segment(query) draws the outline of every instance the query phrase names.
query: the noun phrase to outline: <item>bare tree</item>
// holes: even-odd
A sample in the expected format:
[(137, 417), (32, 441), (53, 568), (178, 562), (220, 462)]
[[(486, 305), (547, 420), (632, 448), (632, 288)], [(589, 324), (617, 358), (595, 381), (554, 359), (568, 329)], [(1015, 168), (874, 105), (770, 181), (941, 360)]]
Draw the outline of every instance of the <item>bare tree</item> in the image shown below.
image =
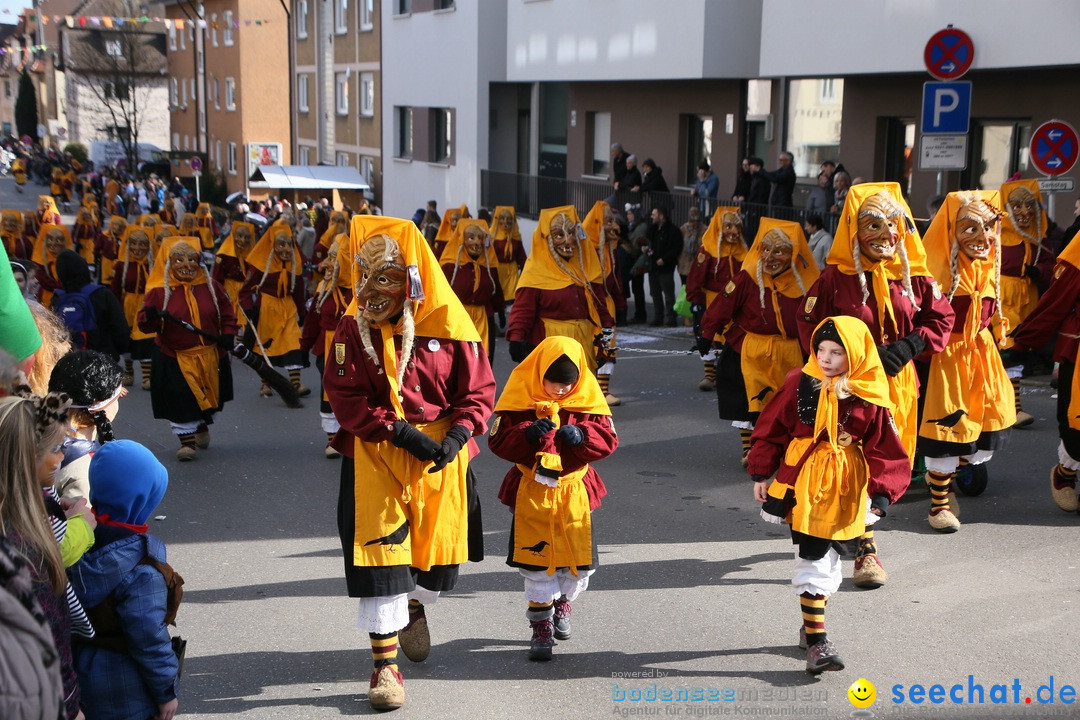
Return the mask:
[[(160, 85), (167, 68), (164, 29), (157, 23), (124, 24), (111, 26), (67, 28), (63, 30), (64, 70), (75, 77), (75, 82), (87, 88), (102, 107), (111, 124), (105, 128), (97, 128), (122, 143), (129, 168), (133, 170), (138, 167), (138, 146), (140, 129), (147, 111), (152, 89)], [(95, 10), (121, 18), (142, 17), (141, 5), (129, 0), (114, 0), (110, 2), (95, 3)]]

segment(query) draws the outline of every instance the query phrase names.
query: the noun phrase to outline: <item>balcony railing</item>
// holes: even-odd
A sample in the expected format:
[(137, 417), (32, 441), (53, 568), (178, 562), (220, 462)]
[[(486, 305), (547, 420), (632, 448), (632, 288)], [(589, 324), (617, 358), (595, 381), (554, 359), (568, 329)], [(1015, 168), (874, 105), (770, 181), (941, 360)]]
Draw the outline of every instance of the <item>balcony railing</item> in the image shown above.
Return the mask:
[[(607, 200), (618, 211), (623, 212), (627, 203), (640, 204), (646, 218), (654, 207), (659, 206), (668, 209), (671, 222), (681, 224), (686, 221), (691, 207), (698, 205), (703, 211), (703, 219), (707, 222), (716, 206), (714, 202), (702, 208), (698, 199), (688, 192), (664, 193), (655, 192), (635, 193), (628, 191), (614, 192), (611, 184), (599, 182), (571, 180), (484, 170), (481, 179), (481, 205), (490, 208), (500, 205), (511, 205), (519, 217), (538, 218), (541, 209), (573, 204), (582, 220), (597, 200)], [(743, 203), (745, 231), (748, 238), (754, 238), (761, 217), (770, 217), (803, 223), (807, 213), (801, 208), (779, 208), (756, 204)], [(838, 215), (830, 214), (823, 217), (825, 228), (831, 232), (835, 229)]]

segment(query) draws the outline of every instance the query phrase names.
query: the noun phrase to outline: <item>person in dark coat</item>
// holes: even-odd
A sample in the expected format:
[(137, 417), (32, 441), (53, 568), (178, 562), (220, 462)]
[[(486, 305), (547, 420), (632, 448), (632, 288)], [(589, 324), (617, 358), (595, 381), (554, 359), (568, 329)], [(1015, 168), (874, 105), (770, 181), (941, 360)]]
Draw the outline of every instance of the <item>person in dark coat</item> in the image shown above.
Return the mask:
[(770, 183), (763, 170), (764, 162), (761, 158), (751, 157), (749, 162), (751, 178), (749, 192), (746, 198), (746, 203), (765, 205), (769, 202), (770, 188)]
[(642, 164), (642, 170), (641, 181), (639, 189), (641, 193), (646, 193), (654, 191), (666, 193), (670, 192), (667, 184), (662, 174), (662, 168), (656, 166), (655, 162), (651, 158), (647, 158)]
[[(127, 351), (131, 329), (127, 321), (123, 306), (117, 298), (107, 287), (100, 285), (89, 293), (89, 299), (94, 315), (95, 327), (86, 333), (84, 348), (101, 351), (119, 362), (121, 354)], [(76, 293), (92, 283), (88, 263), (74, 250), (64, 250), (58, 257), (56, 263), (57, 273), (62, 286), (64, 293)], [(54, 310), (62, 300), (62, 293), (54, 297), (52, 305)]]
[(757, 174), (772, 183), (772, 189), (769, 198), (770, 205), (774, 208), (788, 208), (793, 207), (793, 193), (796, 182), (796, 176), (793, 164), (793, 155), (787, 151), (782, 151), (779, 156), (779, 168), (773, 171), (762, 170)]
[(648, 246), (646, 250), (650, 257), (650, 286), (655, 316), (652, 326), (666, 325), (673, 327), (678, 324), (674, 308), (675, 298), (674, 274), (682, 251), (683, 242), (682, 235), (678, 227), (669, 221), (667, 208), (655, 207), (652, 211), (652, 224), (647, 233)]

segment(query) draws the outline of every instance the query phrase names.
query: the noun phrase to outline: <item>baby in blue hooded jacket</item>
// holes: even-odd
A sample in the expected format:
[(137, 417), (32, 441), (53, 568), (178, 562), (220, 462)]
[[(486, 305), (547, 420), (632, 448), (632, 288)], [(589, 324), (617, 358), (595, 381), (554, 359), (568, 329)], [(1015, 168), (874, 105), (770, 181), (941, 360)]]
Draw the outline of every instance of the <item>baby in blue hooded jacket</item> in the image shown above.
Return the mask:
[(103, 626), (95, 641), (76, 644), (75, 659), (86, 717), (114, 720), (172, 719), (176, 711), (179, 667), (167, 626), (170, 593), (165, 574), (153, 563), (166, 564), (166, 547), (160, 539), (147, 533), (147, 521), (164, 496), (168, 481), (167, 471), (148, 449), (133, 441), (119, 440), (103, 445), (90, 462), (90, 497), (98, 524), (94, 544), (69, 571), (71, 583), (90, 616)]

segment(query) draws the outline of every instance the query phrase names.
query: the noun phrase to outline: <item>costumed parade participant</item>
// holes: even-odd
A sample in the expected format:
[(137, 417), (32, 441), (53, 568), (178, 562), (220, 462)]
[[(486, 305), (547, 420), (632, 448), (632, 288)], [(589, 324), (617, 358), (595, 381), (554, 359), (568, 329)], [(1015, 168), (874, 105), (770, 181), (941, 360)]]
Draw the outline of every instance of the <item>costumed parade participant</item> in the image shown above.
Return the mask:
[(142, 378), (141, 385), (143, 390), (151, 390), (151, 370), (154, 333), (143, 332), (137, 325), (137, 316), (142, 307), (148, 281), (152, 267), (151, 241), (146, 228), (136, 225), (128, 226), (125, 238), (120, 245), (119, 256), (111, 285), (112, 292), (121, 301), (128, 324), (131, 328), (130, 340), (127, 353), (124, 358), (124, 386), (131, 386), (134, 382), (134, 361), (140, 361)]
[(0, 212), (0, 235), (5, 249), (10, 259), (24, 259), (28, 260), (32, 258), (34, 244), (33, 240), (25, 235), (23, 219), (21, 212), (17, 210), (5, 209)]
[(349, 257), (350, 247), (349, 234), (337, 234), (322, 264), (323, 279), (316, 289), (315, 296), (304, 322), (303, 331), (300, 342), (302, 351), (314, 353), (320, 378), (320, 420), (323, 431), (327, 434), (326, 457), (333, 459), (341, 456), (333, 445), (333, 441), (341, 426), (333, 412), (322, 379), (338, 322), (353, 299), (354, 280), (352, 271), (353, 265)]
[(995, 322), (1006, 333), (1009, 324), (1001, 316), (1001, 245), (997, 234), (1001, 215), (998, 191), (949, 192), (923, 239), (928, 266), (953, 307), (955, 318), (947, 346), (930, 358), (928, 375), (922, 393), (924, 402), (917, 446), (927, 465), (926, 480), (932, 494), (928, 522), (938, 532), (949, 533), (957, 531), (961, 525), (950, 505), (949, 492), (961, 463), (976, 465), (987, 462), (1008, 439), (1008, 430), (1016, 421), (1013, 392), (990, 326)]
[(480, 220), (468, 219), (459, 221), (440, 258), (441, 266), (455, 294), (461, 301), (480, 335), (486, 354), (491, 360), (494, 350), (494, 342), (489, 329), (489, 319), (505, 307), (503, 295), (492, 252), (486, 223)]
[(49, 195), (40, 195), (39, 197), (37, 209), (35, 213), (35, 219), (38, 226), (45, 224), (60, 224), (62, 221), (54, 199)]
[(185, 213), (181, 219), (178, 228), (178, 232), (180, 236), (189, 237), (199, 237), (202, 250), (212, 250), (214, 245), (214, 240), (210, 227), (200, 225), (195, 213)]
[(548, 337), (513, 370), (495, 408), (496, 416), (489, 438), (489, 448), (500, 458), (515, 463), (504, 480), (498, 497), (514, 512), (506, 562), (524, 577), (527, 617), (532, 630), (529, 660), (550, 661), (555, 638), (565, 641), (571, 637), (571, 603), (585, 590), (597, 564), (590, 513), (599, 507), (607, 488), (590, 464), (608, 457), (618, 446), (617, 435), (599, 384), (587, 370), (587, 352), (575, 339), (559, 336)]
[(452, 208), (445, 211), (433, 244), (433, 253), (437, 258), (441, 257), (446, 245), (451, 239), (459, 221), (464, 218), (469, 218), (470, 216), (467, 205), (463, 203), (459, 208)]
[(703, 356), (714, 354), (713, 337), (723, 335), (725, 343), (719, 354), (716, 383), (719, 416), (723, 420), (729, 420), (739, 433), (742, 445), (742, 461), (745, 466), (754, 424), (768, 401), (781, 387), (789, 371), (803, 365), (805, 361), (799, 338), (797, 320), (807, 290), (817, 279), (819, 272), (799, 223), (762, 217), (755, 240), (745, 257), (742, 267), (708, 307), (701, 321), (701, 334), (697, 340)]
[(326, 260), (330, 249), (338, 235), (349, 235), (349, 219), (345, 212), (340, 210), (336, 210), (331, 213), (327, 228), (319, 237), (310, 260), (316, 267), (313, 273), (313, 282), (317, 284), (323, 280), (324, 274), (323, 264)]
[(1050, 286), (1027, 317), (1013, 334), (1014, 350), (1018, 352), (1030, 351), (1054, 340), (1053, 360), (1058, 363), (1058, 382), (1056, 416), (1060, 441), (1057, 450), (1058, 462), (1050, 473), (1050, 487), (1052, 499), (1058, 507), (1067, 512), (1078, 512), (1076, 480), (1080, 461), (1080, 371), (1077, 367), (1080, 343), (1080, 235), (1076, 235), (1059, 254)]
[[(197, 205), (195, 213), (196, 226), (206, 230), (206, 234), (201, 229), (199, 234), (203, 237), (204, 249), (212, 249), (220, 232), (219, 227), (211, 212), (211, 207), (209, 203), (203, 202)], [(210, 244), (210, 248), (206, 248), (205, 244), (207, 232), (209, 234)]]
[(97, 225), (90, 207), (83, 205), (77, 210), (75, 223), (71, 232), (76, 250), (92, 268), (92, 273), (96, 274), (96, 269), (98, 265), (97, 250), (100, 243)]
[(838, 591), (843, 575), (836, 543), (860, 537), (868, 521), (875, 522), (903, 494), (910, 481), (910, 463), (892, 419), (889, 383), (867, 324), (856, 318), (841, 316), (824, 319), (812, 334), (812, 354), (803, 369), (791, 371), (781, 389), (765, 408), (754, 430), (747, 471), (754, 480), (754, 499), (763, 503), (761, 514), (769, 522), (790, 524), (792, 542), (797, 546), (793, 585), (798, 594), (803, 618), (798, 646), (807, 648), (806, 671), (813, 674), (844, 669), (844, 663), (826, 633), (825, 612), (829, 597)]
[(614, 320), (608, 312), (604, 293), (604, 279), (597, 254), (587, 247), (573, 205), (542, 210), (532, 241), (532, 252), (520, 277), (506, 332), (511, 358), (519, 363), (546, 337), (559, 335), (573, 338), (587, 348), (588, 370), (593, 373), (606, 362), (610, 351)]
[[(1039, 286), (1050, 283), (1055, 261), (1051, 244), (1045, 240), (1049, 225), (1037, 180), (1026, 179), (1007, 182), (1001, 186), (1001, 201), (1006, 214), (1001, 227), (1001, 309), (1010, 329), (1016, 329), (1031, 312), (1039, 301)], [(1020, 381), (1024, 370), (1024, 360), (1015, 352), (1010, 352), (1013, 342), (1007, 333), (998, 333), (1005, 337), (1004, 354), (1015, 401), (1016, 427), (1025, 427), (1034, 423), (1034, 417), (1021, 409)]]
[(217, 251), (212, 277), (224, 287), (233, 305), (238, 324), (242, 329), (246, 324), (246, 319), (240, 311), (239, 299), (249, 268), (247, 257), (254, 246), (255, 226), (249, 222), (233, 221), (230, 232)]
[[(498, 274), (507, 306), (512, 304), (519, 276), (524, 267), (527, 257), (513, 206), (496, 206), (492, 216), (490, 231), (495, 256), (498, 262)], [(506, 320), (505, 311), (499, 312), (500, 322), (504, 329)]]
[[(177, 453), (177, 460), (190, 461), (196, 457), (197, 448), (207, 449), (210, 441), (209, 428), (214, 416), (232, 397), (232, 375), (228, 355), (237, 331), (232, 306), (224, 290), (200, 264), (201, 248), (198, 238), (177, 237), (167, 239), (160, 249), (149, 278), (143, 307), (138, 316), (139, 330), (156, 333), (151, 378), (151, 398), (154, 417), (168, 420), (181, 445)], [(182, 325), (177, 319), (215, 338), (211, 339)]]
[(23, 210), (24, 234), (29, 238), (36, 238), (40, 227), (40, 223), (38, 220), (38, 214), (36, 210)]
[(335, 330), (333, 359), (328, 358), (323, 385), (342, 427), (334, 444), (343, 454), (339, 503), (339, 525), (349, 597), (359, 598), (359, 628), (369, 633), (375, 665), (368, 697), (373, 709), (388, 710), (404, 704), (403, 678), (396, 665), (397, 643), (414, 662), (427, 658), (431, 642), (424, 608), (457, 583), (458, 565), (470, 557), (466, 481), (468, 460), (476, 449), (471, 436), (484, 433), (494, 402), (494, 379), (477, 330), (454, 293), (419, 230), (408, 220), (359, 214), (351, 220), (349, 258), (354, 262), (355, 296)]
[[(912, 360), (923, 353), (941, 352), (948, 340), (955, 314), (925, 264), (925, 252), (898, 183), (862, 183), (849, 189), (825, 269), (809, 291), (799, 321), (804, 350), (809, 350), (812, 330), (826, 317), (845, 314), (863, 320), (878, 346), (881, 362), (889, 379), (890, 397), (894, 406), (893, 415), (910, 462), (914, 462), (918, 422), (918, 386)], [(881, 563), (871, 529), (858, 543), (854, 580), (858, 587), (876, 588), (887, 582), (887, 574)]]
[(37, 266), (37, 275), (40, 287), (40, 303), (46, 307), (51, 307), (53, 297), (57, 290), (63, 290), (63, 284), (57, 270), (56, 262), (60, 254), (65, 250), (73, 250), (73, 242), (66, 227), (59, 225), (46, 224), (41, 226), (34, 247), (31, 259)]
[[(621, 229), (610, 206), (605, 201), (597, 201), (581, 225), (585, 234), (596, 253), (600, 263), (606, 295), (605, 302), (608, 314), (617, 320), (621, 318), (625, 320), (627, 309), (627, 302), (623, 294), (621, 275), (619, 271), (617, 249), (621, 240)], [(606, 360), (597, 370), (597, 378), (608, 406), (617, 406), (621, 404), (621, 400), (610, 393), (610, 381), (616, 362), (616, 332), (613, 325), (606, 355)]]
[[(310, 395), (310, 389), (301, 384), (301, 370), (308, 365), (307, 354), (300, 349), (299, 312), (305, 308), (306, 288), (302, 277), (303, 259), (288, 226), (283, 223), (274, 223), (247, 256), (248, 273), (240, 293), (240, 306), (253, 324), (255, 336), (273, 365), (285, 369), (299, 397)], [(264, 382), (259, 393), (266, 398), (272, 395), (271, 388)]]
[[(686, 296), (691, 305), (695, 327), (695, 337), (702, 337), (701, 322), (705, 311), (739, 271), (747, 253), (742, 217), (737, 207), (721, 207), (716, 210), (702, 238), (701, 245), (687, 277)], [(701, 354), (704, 367), (704, 377), (699, 383), (699, 390), (712, 392), (716, 387), (717, 370), (716, 366), (717, 354), (715, 348), (709, 347)], [(723, 337), (707, 338), (711, 341), (723, 342)]]
[(127, 233), (128, 223), (126, 219), (119, 215), (115, 215), (110, 218), (106, 231), (99, 235), (99, 244), (96, 255), (99, 261), (98, 265), (100, 282), (104, 284), (111, 283), (116, 262), (119, 256), (119, 247)]
[(13, 161), (11, 169), (16, 182), (16, 189), (20, 194), (24, 192), (27, 176), (27, 163), (24, 156), (20, 155)]

